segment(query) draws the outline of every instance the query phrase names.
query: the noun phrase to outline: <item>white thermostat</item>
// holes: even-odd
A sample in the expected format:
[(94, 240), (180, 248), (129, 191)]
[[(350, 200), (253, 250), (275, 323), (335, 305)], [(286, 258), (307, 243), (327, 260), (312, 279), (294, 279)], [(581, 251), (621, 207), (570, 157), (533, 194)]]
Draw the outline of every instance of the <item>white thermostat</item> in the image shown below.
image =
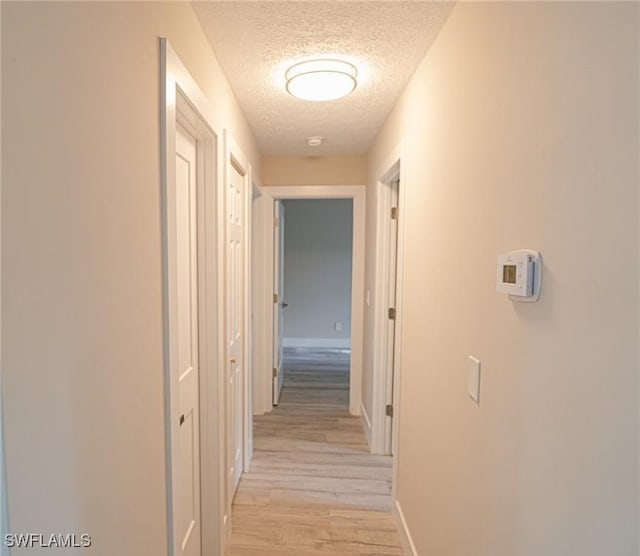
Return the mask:
[(534, 302), (538, 300), (541, 288), (542, 268), (541, 256), (539, 252), (530, 250), (517, 250), (504, 255), (497, 255), (497, 273), (496, 292), (507, 294), (514, 301)]

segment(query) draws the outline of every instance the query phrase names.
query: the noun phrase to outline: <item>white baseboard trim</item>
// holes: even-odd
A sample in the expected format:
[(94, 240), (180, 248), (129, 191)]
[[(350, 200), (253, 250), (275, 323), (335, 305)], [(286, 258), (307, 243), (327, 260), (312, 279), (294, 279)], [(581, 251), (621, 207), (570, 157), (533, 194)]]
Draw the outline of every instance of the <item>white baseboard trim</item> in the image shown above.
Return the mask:
[(372, 431), (371, 426), (371, 422), (365, 407), (361, 402), (360, 407), (360, 411), (361, 419), (367, 440), (370, 450), (371, 448), (371, 435)]
[(399, 502), (397, 499), (393, 505), (393, 514), (396, 521), (402, 546), (406, 556), (418, 556), (418, 553), (415, 547)]
[(332, 338), (289, 338), (285, 337), (283, 340), (283, 346), (286, 347), (320, 348), (332, 348), (345, 349), (351, 347), (351, 340), (347, 338), (346, 339)]

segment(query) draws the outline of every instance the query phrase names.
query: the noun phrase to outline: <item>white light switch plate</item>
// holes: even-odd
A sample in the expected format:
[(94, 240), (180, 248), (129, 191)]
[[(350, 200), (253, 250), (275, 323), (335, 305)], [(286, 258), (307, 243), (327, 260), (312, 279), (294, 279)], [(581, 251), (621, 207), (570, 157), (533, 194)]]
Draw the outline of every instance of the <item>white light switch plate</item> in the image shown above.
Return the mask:
[(480, 380), (481, 361), (472, 356), (468, 356), (468, 392), (470, 397), (479, 404)]

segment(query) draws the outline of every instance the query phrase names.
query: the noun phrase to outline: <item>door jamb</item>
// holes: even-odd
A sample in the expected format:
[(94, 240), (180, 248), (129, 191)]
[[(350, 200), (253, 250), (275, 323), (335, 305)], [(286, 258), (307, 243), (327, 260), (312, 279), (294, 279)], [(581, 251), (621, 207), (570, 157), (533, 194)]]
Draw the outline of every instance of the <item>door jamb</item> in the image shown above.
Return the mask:
[(263, 284), (265, 250), (262, 245), (264, 241), (261, 235), (263, 227), (262, 221), (263, 213), (261, 209), (263, 194), (262, 188), (254, 181), (252, 185), (251, 216), (251, 224), (252, 232), (250, 240), (251, 246), (250, 260), (251, 264), (251, 279), (252, 285), (250, 290), (252, 311), (251, 316), (251, 361), (252, 369), (250, 381), (251, 409), (254, 415), (263, 414), (261, 395), (263, 388), (262, 382), (266, 372), (264, 368), (269, 362), (263, 359), (262, 355), (266, 349), (264, 345), (267, 336), (262, 323), (254, 311), (263, 304), (263, 296), (266, 289)]
[[(399, 396), (401, 377), (401, 368), (404, 288), (406, 200), (406, 148), (404, 139), (385, 159), (376, 173), (376, 187), (377, 201), (375, 281), (373, 395), (371, 442), (372, 452), (378, 454), (388, 454), (390, 446), (393, 458), (393, 483), (394, 497), (397, 479), (398, 431), (401, 411)], [(391, 208), (391, 193), (389, 185), (399, 177), (400, 181), (399, 188), (399, 213), (396, 264), (396, 314), (394, 350), (393, 399), (393, 413), (392, 428), (388, 427), (385, 411), (387, 400), (391, 397), (388, 391), (390, 369), (386, 366), (388, 345), (387, 338), (387, 299), (389, 268), (389, 216)], [(391, 447), (388, 441), (391, 434)]]
[(176, 321), (176, 298), (171, 285), (175, 282), (176, 268), (174, 237), (175, 223), (173, 216), (175, 205), (175, 134), (177, 121), (185, 126), (196, 138), (198, 160), (197, 199), (198, 268), (200, 423), (201, 522), (214, 525), (201, 528), (201, 547), (203, 556), (223, 556), (223, 517), (221, 481), (225, 467), (221, 455), (224, 445), (219, 425), (223, 404), (222, 392), (218, 370), (223, 351), (219, 341), (222, 322), (220, 277), (218, 223), (220, 219), (219, 186), (222, 182), (220, 159), (222, 142), (208, 101), (166, 38), (160, 38), (161, 79), (160, 120), (160, 150), (163, 236), (163, 345), (164, 357), (167, 506), (167, 523), (169, 554), (173, 556), (179, 554), (179, 542), (174, 533), (174, 516), (175, 482), (172, 471), (176, 468), (177, 452), (174, 441), (178, 420), (177, 389), (170, 371), (175, 365)]
[(270, 388), (272, 363), (270, 359), (272, 339), (270, 334), (271, 328), (269, 321), (272, 312), (263, 310), (265, 306), (270, 306), (272, 295), (270, 280), (263, 279), (273, 271), (273, 261), (269, 260), (268, 252), (271, 239), (264, 234), (265, 226), (269, 225), (263, 220), (272, 221), (273, 215), (268, 215), (265, 207), (271, 200), (264, 187), (254, 185), (254, 196), (252, 206), (252, 226), (253, 230), (251, 263), (252, 267), (252, 301), (253, 305), (254, 335), (252, 341), (253, 351), (252, 387), (251, 391), (254, 415), (261, 415), (272, 410)]
[[(360, 415), (362, 394), (363, 345), (364, 323), (364, 277), (366, 191), (365, 185), (339, 186), (299, 186), (274, 186), (264, 187), (263, 191), (267, 200), (263, 204), (263, 210), (266, 211), (263, 219), (264, 226), (263, 231), (267, 248), (266, 259), (273, 265), (274, 244), (272, 231), (273, 219), (273, 205), (275, 200), (292, 199), (353, 199), (353, 230), (351, 312), (351, 361), (349, 405), (349, 412), (353, 415)], [(268, 324), (271, 335), (274, 333), (272, 316), (273, 304), (269, 295), (267, 301), (262, 308), (262, 314), (270, 316), (261, 320)], [(265, 378), (264, 382), (268, 387), (270, 392), (263, 391), (262, 398), (265, 402), (271, 400), (272, 392), (271, 378)], [(273, 272), (269, 272), (266, 277), (270, 292), (274, 292)], [(269, 361), (273, 361), (273, 341), (269, 350)], [(270, 404), (263, 410), (272, 411), (272, 405)]]

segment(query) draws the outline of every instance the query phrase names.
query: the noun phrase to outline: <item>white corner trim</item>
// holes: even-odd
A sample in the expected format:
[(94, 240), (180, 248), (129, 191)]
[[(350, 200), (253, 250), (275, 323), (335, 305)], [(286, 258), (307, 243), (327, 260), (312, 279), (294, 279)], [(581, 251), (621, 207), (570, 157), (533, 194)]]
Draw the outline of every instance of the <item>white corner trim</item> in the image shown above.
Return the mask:
[(360, 408), (361, 419), (366, 436), (369, 447), (371, 448), (371, 421), (365, 407), (362, 402)]
[(347, 338), (316, 338), (294, 337), (283, 337), (283, 347), (318, 348), (327, 348), (346, 349), (351, 347), (351, 340)]
[(403, 513), (399, 502), (397, 499), (393, 505), (392, 512), (396, 521), (402, 546), (406, 556), (419, 556), (409, 530)]

